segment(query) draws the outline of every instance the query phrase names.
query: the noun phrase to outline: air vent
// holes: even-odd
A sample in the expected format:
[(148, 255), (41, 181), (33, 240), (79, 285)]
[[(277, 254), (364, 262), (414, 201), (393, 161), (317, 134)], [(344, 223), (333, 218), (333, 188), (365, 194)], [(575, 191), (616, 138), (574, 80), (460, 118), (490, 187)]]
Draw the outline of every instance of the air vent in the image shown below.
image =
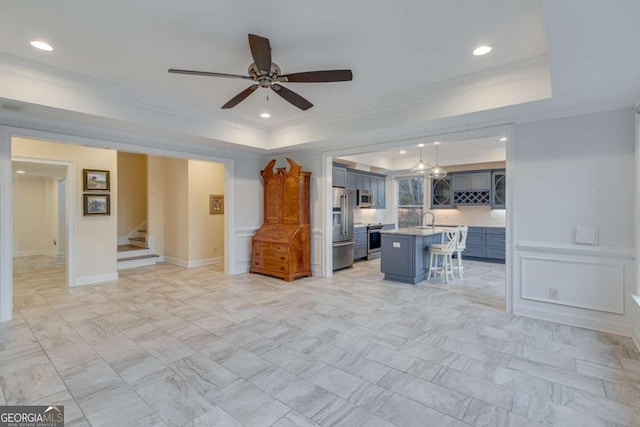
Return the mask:
[(2, 99), (1, 101), (0, 99), (0, 109), (10, 111), (19, 112), (23, 112), (27, 108), (29, 104), (27, 103), (21, 102), (19, 101)]

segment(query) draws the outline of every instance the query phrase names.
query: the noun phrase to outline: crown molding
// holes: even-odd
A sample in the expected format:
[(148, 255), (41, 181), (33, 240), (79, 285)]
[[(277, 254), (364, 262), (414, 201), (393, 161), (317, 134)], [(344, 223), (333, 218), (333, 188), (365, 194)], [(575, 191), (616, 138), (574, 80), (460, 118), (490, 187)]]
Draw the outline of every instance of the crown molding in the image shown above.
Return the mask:
[(266, 127), (250, 124), (246, 122), (221, 120), (205, 113), (195, 111), (169, 100), (153, 96), (131, 88), (125, 88), (97, 79), (5, 54), (0, 54), (0, 87), (3, 97), (22, 102), (89, 114), (118, 120), (131, 121), (130, 117), (135, 117), (138, 122), (157, 127), (172, 130), (176, 128), (184, 132), (217, 140), (260, 148), (268, 148), (268, 135)]

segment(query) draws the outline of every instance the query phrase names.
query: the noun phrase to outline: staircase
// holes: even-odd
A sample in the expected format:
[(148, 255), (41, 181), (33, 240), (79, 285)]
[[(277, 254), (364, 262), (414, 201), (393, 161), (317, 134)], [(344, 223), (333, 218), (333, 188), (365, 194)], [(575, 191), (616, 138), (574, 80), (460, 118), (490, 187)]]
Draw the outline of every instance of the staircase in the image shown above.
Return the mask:
[(146, 227), (142, 227), (142, 228), (137, 229), (134, 236), (128, 238), (130, 245), (136, 246), (147, 249), (148, 248), (147, 243), (147, 232)]
[(117, 269), (119, 270), (154, 265), (158, 262), (159, 256), (153, 253), (153, 246), (149, 247), (149, 243), (147, 238), (146, 221), (127, 236), (128, 244), (122, 244), (118, 246), (117, 259)]
[(149, 248), (132, 244), (125, 245), (119, 245), (117, 255), (117, 269), (119, 270), (139, 267), (153, 265), (157, 263), (159, 256), (153, 253)]

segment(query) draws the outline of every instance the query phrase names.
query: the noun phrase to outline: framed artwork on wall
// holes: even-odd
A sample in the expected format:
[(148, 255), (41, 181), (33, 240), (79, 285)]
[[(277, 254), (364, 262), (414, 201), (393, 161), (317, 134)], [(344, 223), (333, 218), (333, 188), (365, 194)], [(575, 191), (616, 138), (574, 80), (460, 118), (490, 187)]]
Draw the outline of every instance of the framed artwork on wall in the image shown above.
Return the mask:
[(83, 191), (110, 191), (110, 171), (99, 170), (95, 170), (83, 169)]
[(210, 214), (223, 214), (224, 212), (224, 195), (210, 195), (209, 198), (209, 210)]
[(83, 194), (83, 201), (84, 199), (83, 208), (84, 216), (99, 215), (110, 215), (110, 195), (106, 194)]

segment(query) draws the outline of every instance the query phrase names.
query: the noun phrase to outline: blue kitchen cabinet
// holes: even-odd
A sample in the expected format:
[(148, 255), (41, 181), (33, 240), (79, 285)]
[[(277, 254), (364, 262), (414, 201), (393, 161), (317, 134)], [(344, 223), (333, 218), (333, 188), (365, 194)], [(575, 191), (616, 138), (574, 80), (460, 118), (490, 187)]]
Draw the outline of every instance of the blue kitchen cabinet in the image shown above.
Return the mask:
[(384, 275), (385, 280), (389, 280), (412, 284), (416, 284), (424, 280), (428, 274), (429, 270), (429, 264), (428, 247), (433, 244), (440, 243), (442, 236), (441, 232), (430, 236), (382, 233), (381, 252), (381, 271)]
[(355, 239), (354, 248), (354, 260), (362, 259), (367, 257), (368, 253), (367, 242), (368, 235), (367, 234), (367, 227), (354, 227), (354, 241)]
[(506, 205), (506, 175), (505, 170), (494, 170), (492, 173), (492, 199), (491, 205), (493, 209), (505, 209)]
[(431, 209), (449, 209), (453, 208), (453, 197), (451, 181), (451, 177), (444, 177), (446, 178), (432, 180), (431, 205)]
[(332, 168), (332, 186), (335, 187), (342, 187), (342, 188), (346, 187), (347, 173), (346, 168), (338, 165), (334, 164)]
[(357, 174), (348, 170), (347, 169), (346, 178), (346, 188), (349, 189), (357, 190)]

